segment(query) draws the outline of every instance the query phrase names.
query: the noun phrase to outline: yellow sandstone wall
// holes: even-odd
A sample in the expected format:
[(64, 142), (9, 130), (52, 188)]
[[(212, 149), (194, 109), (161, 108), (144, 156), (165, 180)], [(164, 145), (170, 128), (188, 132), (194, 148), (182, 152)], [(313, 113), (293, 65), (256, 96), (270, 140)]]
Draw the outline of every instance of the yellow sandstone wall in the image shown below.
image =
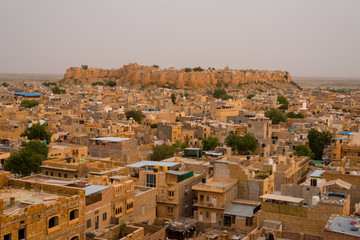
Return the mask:
[(151, 83), (160, 86), (164, 86), (167, 82), (178, 87), (188, 86), (193, 87), (201, 87), (205, 84), (214, 85), (219, 82), (224, 84), (231, 83), (236, 85), (239, 84), (253, 82), (271, 82), (275, 81), (290, 82), (292, 81), (291, 76), (284, 71), (248, 70), (233, 70), (228, 68), (215, 70), (207, 70), (200, 72), (186, 72), (182, 69), (180, 70), (172, 68), (168, 69), (164, 69), (146, 66), (141, 66), (135, 63), (131, 63), (118, 69), (100, 69), (92, 68), (84, 69), (76, 67), (69, 67), (64, 75), (64, 80), (77, 80), (78, 83), (83, 82), (92, 82), (101, 81), (105, 79), (110, 79), (117, 80), (121, 82), (129, 82), (133, 84), (137, 84), (146, 85)]

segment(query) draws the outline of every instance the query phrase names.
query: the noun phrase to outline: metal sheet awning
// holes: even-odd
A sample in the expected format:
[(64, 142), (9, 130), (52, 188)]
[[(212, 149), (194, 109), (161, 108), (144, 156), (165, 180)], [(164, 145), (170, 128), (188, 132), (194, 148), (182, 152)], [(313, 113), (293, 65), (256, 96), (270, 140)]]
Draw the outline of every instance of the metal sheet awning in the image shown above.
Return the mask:
[(280, 195), (270, 194), (266, 194), (261, 196), (260, 197), (260, 198), (265, 199), (271, 199), (275, 200), (291, 202), (295, 203), (299, 203), (305, 199), (301, 198), (297, 198), (289, 196)]
[(224, 214), (231, 215), (246, 217), (252, 217), (254, 212), (254, 210), (257, 206), (252, 205), (240, 204), (236, 203), (232, 203), (224, 212)]

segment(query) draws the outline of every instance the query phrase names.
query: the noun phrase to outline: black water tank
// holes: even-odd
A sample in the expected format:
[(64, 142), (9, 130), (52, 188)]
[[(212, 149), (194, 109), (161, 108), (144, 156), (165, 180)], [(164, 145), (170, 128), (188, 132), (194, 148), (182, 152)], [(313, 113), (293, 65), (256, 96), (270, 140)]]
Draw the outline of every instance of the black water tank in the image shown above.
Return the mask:
[(202, 178), (202, 183), (206, 183), (206, 178)]
[(71, 157), (68, 157), (64, 159), (68, 162), (66, 163), (70, 163), (72, 159)]
[(247, 160), (250, 160), (251, 157), (249, 156), (247, 156)]

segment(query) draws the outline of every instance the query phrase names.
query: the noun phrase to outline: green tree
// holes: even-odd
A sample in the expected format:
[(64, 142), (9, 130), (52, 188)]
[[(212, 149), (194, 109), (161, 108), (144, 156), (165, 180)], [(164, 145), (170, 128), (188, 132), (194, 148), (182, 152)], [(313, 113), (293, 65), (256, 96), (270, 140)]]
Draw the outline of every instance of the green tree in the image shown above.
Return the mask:
[(311, 150), (314, 154), (314, 159), (321, 160), (322, 160), (323, 150), (325, 147), (331, 143), (332, 135), (329, 131), (327, 131), (321, 132), (315, 129), (311, 129), (308, 134), (309, 146)]
[(163, 144), (165, 145), (154, 146), (153, 148), (153, 152), (150, 157), (150, 160), (154, 161), (158, 161), (169, 158), (173, 157), (173, 156), (176, 151), (175, 147), (167, 145)]
[(298, 145), (297, 147), (296, 145), (295, 149), (294, 154), (298, 156), (308, 156), (312, 158), (314, 157), (314, 154), (307, 145)]
[(231, 147), (232, 151), (234, 151), (235, 153), (236, 147), (240, 142), (240, 137), (237, 133), (233, 132), (232, 132), (225, 138), (225, 142), (226, 146)]
[(127, 227), (126, 222), (122, 222), (120, 225), (120, 229), (119, 227), (120, 231), (120, 238), (123, 238), (124, 237), (124, 233)]
[(88, 65), (81, 65), (81, 67), (83, 70), (87, 70), (88, 69)]
[(244, 134), (246, 135), (240, 137), (240, 141), (237, 147), (238, 152), (243, 153), (251, 152), (253, 153), (257, 148), (258, 143), (253, 134), (249, 133)]
[(4, 87), (8, 87), (10, 85), (6, 82), (3, 82), (1, 85)]
[(26, 129), (25, 132), (21, 134), (22, 137), (27, 136), (29, 140), (43, 140), (50, 141), (52, 134), (48, 133), (45, 125), (35, 124), (33, 124), (30, 128)]
[(207, 151), (209, 150), (213, 150), (218, 146), (220, 145), (219, 139), (217, 137), (213, 136), (209, 136), (209, 137), (203, 139), (202, 142), (203, 150)]
[(216, 98), (224, 100), (233, 99), (233, 97), (227, 94), (226, 90), (222, 88), (218, 88), (216, 89), (215, 89), (213, 93), (213, 97)]
[(191, 72), (193, 70), (190, 68), (185, 68), (184, 71), (187, 72)]
[(204, 70), (199, 66), (200, 67), (197, 67), (193, 68), (193, 71), (196, 72), (200, 72)]
[(176, 104), (176, 96), (173, 92), (171, 95), (171, 99), (173, 104)]
[(153, 129), (158, 128), (158, 124), (151, 124), (150, 128), (151, 127)]
[(288, 101), (286, 98), (287, 97), (282, 96), (278, 96), (277, 99), (277, 101), (281, 104), (283, 104), (278, 108), (281, 109), (288, 109), (289, 102)]
[(247, 99), (251, 99), (256, 95), (254, 94), (249, 94), (247, 97)]
[(152, 65), (153, 68), (159, 68), (159, 66), (157, 65)]
[(20, 105), (20, 107), (28, 108), (32, 108), (40, 104), (39, 103), (39, 102), (35, 100), (23, 100)]
[(105, 83), (98, 81), (99, 82), (94, 82), (93, 81), (92, 86), (100, 85), (103, 86), (104, 84)]
[(125, 114), (127, 119), (133, 118), (134, 120), (140, 124), (141, 124), (141, 123), (143, 119), (142, 113), (141, 110), (128, 110), (130, 111), (126, 111)]
[(14, 174), (21, 177), (28, 176), (32, 173), (36, 173), (40, 172), (40, 167), (39, 167), (44, 159), (44, 156), (30, 149), (25, 149), (18, 153), (12, 153), (8, 160), (5, 162), (4, 167), (5, 170), (10, 171)]
[(56, 82), (45, 82), (41, 85), (48, 87), (52, 85), (53, 86), (57, 86)]
[(107, 82), (106, 80), (105, 86), (113, 87), (117, 85), (115, 81), (108, 80)]
[(61, 89), (57, 86), (56, 86), (52, 88), (52, 93), (55, 94), (66, 94), (66, 90), (65, 89)]
[(269, 118), (272, 122), (274, 124), (279, 124), (281, 122), (285, 122), (286, 120), (286, 118), (282, 112), (276, 109), (273, 108), (269, 111), (265, 112), (265, 116)]
[(30, 141), (26, 143), (23, 143), (23, 149), (27, 150), (31, 150), (43, 156), (45, 160), (48, 156), (48, 148), (44, 143), (37, 141)]
[(181, 143), (181, 142), (177, 140), (173, 146), (176, 152), (180, 151), (179, 150), (181, 151), (188, 147), (188, 143), (184, 142), (185, 143)]
[(246, 133), (245, 135), (241, 136), (240, 136), (236, 133), (230, 133), (226, 138), (225, 140), (225, 144), (229, 147), (231, 147), (233, 151), (237, 150), (238, 152), (243, 154), (249, 152), (254, 152), (257, 148), (258, 143), (254, 136), (250, 133)]

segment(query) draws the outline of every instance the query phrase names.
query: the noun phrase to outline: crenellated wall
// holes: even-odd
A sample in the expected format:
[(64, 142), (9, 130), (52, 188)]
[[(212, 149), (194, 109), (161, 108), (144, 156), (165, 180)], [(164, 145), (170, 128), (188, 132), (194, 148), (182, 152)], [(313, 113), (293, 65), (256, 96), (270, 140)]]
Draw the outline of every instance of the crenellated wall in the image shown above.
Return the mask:
[(188, 86), (197, 88), (206, 85), (214, 85), (219, 82), (223, 84), (231, 83), (235, 85), (252, 82), (271, 82), (275, 81), (292, 82), (292, 77), (287, 72), (283, 71), (251, 70), (253, 69), (241, 70), (234, 70), (227, 67), (223, 69), (213, 70), (207, 70), (199, 72), (195, 72), (193, 71), (187, 72), (183, 69), (168, 68), (164, 69), (147, 66), (142, 66), (135, 63), (131, 63), (118, 69), (100, 69), (92, 68), (84, 69), (76, 67), (69, 67), (64, 75), (64, 80), (75, 80), (79, 83), (90, 83), (107, 79), (111, 79), (123, 83), (142, 84), (140, 85), (155, 84), (161, 87), (168, 83), (179, 87)]

